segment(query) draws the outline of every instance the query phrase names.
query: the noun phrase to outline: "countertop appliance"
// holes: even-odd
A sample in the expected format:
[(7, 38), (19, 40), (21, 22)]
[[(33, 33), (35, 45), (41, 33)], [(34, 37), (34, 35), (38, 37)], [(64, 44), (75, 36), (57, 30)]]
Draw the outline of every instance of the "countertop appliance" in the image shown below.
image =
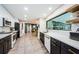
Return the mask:
[(79, 41), (79, 32), (70, 32), (70, 38), (73, 40)]
[(0, 17), (0, 26), (11, 26), (11, 21), (7, 21), (9, 20), (6, 18)]
[(79, 41), (79, 29), (78, 27), (76, 32), (70, 32), (70, 38), (74, 40)]

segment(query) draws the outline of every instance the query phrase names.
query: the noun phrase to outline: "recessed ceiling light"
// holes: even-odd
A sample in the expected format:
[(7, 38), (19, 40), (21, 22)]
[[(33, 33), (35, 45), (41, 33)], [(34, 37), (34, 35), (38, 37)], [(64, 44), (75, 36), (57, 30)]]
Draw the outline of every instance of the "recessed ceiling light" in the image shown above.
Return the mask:
[(28, 11), (28, 8), (26, 7), (24, 7), (24, 10)]
[(47, 8), (50, 10), (52, 10), (52, 7)]

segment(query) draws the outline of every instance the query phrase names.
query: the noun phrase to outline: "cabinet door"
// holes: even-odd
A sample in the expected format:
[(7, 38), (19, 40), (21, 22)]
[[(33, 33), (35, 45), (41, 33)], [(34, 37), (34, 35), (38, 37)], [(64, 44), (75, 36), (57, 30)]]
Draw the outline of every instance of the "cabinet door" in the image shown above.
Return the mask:
[(8, 53), (8, 52), (11, 48), (11, 36), (8, 36), (4, 38), (4, 53)]
[(43, 44), (44, 44), (44, 34), (42, 33), (40, 33), (40, 39)]
[(3, 54), (3, 43), (0, 39), (0, 54)]
[(55, 43), (56, 45), (60, 47), (61, 43), (61, 42), (56, 39), (52, 38), (51, 37), (51, 42)]
[(8, 52), (11, 48), (11, 36), (7, 36), (7, 41), (6, 39), (7, 47), (7, 54)]
[(73, 54), (71, 53), (64, 48), (61, 48), (61, 54)]
[(7, 44), (7, 40), (5, 40), (4, 43), (4, 54), (8, 52), (8, 48), (7, 50), (8, 47)]
[(72, 54), (74, 53), (70, 52), (68, 46), (66, 46), (66, 44), (61, 43), (61, 54)]
[(64, 43), (61, 43), (61, 54), (79, 54), (79, 50), (76, 49)]
[(7, 54), (11, 48), (11, 45), (10, 38), (7, 38), (6, 45), (7, 43), (6, 47), (7, 45), (6, 49)]
[(51, 38), (51, 53), (54, 54), (60, 54), (60, 41), (57, 40), (53, 38)]
[(60, 47), (55, 44), (52, 42), (51, 45), (51, 53), (54, 54), (60, 54)]

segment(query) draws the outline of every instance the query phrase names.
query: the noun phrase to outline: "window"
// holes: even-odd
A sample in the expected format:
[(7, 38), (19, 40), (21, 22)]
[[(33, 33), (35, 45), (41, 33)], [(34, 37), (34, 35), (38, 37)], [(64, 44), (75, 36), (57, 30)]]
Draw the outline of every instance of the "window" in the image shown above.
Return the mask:
[(71, 30), (71, 24), (66, 23), (66, 21), (70, 20), (70, 19), (72, 15), (72, 13), (66, 13), (62, 15), (55, 18), (53, 18), (47, 21), (47, 29), (60, 30)]

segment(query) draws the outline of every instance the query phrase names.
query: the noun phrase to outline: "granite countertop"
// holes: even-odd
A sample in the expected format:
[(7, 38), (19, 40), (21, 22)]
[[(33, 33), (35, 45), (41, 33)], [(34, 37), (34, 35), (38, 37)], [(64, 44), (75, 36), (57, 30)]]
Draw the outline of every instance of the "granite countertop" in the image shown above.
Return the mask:
[(79, 50), (79, 41), (74, 40), (70, 39), (70, 34), (68, 34), (72, 31), (48, 31), (47, 33), (43, 33), (54, 38), (58, 40), (71, 46)]
[(13, 34), (13, 33), (18, 31), (12, 31), (14, 32), (7, 33), (1, 33), (0, 35), (0, 39), (1, 39), (8, 36)]
[(0, 39), (1, 39), (10, 35), (12, 34), (10, 33), (6, 34), (0, 34)]

